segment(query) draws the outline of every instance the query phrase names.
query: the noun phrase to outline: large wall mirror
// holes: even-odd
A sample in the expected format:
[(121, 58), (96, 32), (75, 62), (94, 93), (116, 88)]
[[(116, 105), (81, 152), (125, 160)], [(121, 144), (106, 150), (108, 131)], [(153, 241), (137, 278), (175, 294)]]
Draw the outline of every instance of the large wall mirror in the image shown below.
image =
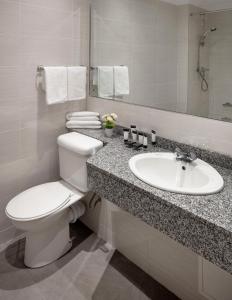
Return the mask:
[(119, 101), (171, 111), (183, 113), (232, 122), (232, 0), (145, 0), (92, 0), (91, 7), (91, 49), (90, 96)]

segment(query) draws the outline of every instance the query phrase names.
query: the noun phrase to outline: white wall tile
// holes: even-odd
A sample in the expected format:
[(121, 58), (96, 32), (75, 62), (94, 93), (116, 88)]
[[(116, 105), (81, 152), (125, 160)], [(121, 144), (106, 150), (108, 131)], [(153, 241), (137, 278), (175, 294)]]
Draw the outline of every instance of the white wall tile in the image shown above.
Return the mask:
[(20, 64), (20, 41), (19, 37), (15, 36), (14, 37), (10, 35), (0, 35), (0, 67), (5, 66), (16, 66)]
[(27, 36), (29, 35), (33, 37), (53, 37), (68, 38), (72, 38), (73, 34), (73, 17), (72, 12), (60, 12), (56, 10), (43, 8), (44, 7), (37, 7), (26, 5), (22, 5), (21, 9), (22, 23), (22, 33)]
[(21, 0), (22, 3), (31, 6), (38, 6), (44, 8), (49, 8), (57, 10), (66, 11), (72, 12), (73, 8), (73, 0), (65, 0), (67, 1), (61, 0)]
[(11, 2), (2, 0), (1, 2), (0, 0), (0, 34), (2, 34), (17, 35), (19, 32), (20, 21), (19, 8), (19, 3), (15, 2)]
[[(83, 64), (88, 65), (88, 22), (85, 22), (88, 11), (88, 1), (82, 0), (64, 0), (34, 1), (22, 0), (18, 1), (1, 0), (0, 5), (0, 135), (1, 140), (0, 155), (0, 231), (11, 225), (4, 212), (5, 206), (11, 198), (28, 187), (58, 178), (58, 155), (56, 141), (58, 135), (65, 132), (65, 113), (70, 110), (83, 110), (87, 107), (85, 100), (74, 103), (61, 104), (48, 107), (45, 101), (45, 94), (36, 88), (36, 69), (38, 65), (68, 65)], [(13, 234), (13, 230), (5, 230), (4, 239), (7, 233)]]

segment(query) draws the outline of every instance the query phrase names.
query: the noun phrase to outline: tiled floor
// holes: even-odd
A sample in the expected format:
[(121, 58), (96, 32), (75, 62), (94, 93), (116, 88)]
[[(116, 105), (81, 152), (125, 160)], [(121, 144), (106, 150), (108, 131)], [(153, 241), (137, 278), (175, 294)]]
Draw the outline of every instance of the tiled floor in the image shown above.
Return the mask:
[(117, 251), (115, 251), (106, 244), (81, 223), (77, 222), (72, 228), (73, 242), (73, 247), (71, 251), (54, 263), (42, 268), (36, 269), (28, 269), (23, 265), (24, 240), (21, 240), (11, 245), (4, 251), (0, 252), (0, 300), (59, 300), (63, 299), (68, 300), (87, 300), (91, 299), (96, 300), (143, 300), (147, 299), (164, 300), (174, 300), (179, 299), (163, 287)]

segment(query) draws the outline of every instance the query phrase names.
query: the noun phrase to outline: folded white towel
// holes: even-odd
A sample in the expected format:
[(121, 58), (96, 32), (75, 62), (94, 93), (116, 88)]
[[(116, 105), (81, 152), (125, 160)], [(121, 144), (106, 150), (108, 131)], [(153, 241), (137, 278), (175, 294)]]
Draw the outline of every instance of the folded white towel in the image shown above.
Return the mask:
[(86, 67), (82, 66), (77, 66), (73, 67), (67, 67), (68, 85), (68, 95), (67, 99), (68, 101), (77, 100), (86, 99), (86, 77), (87, 71)]
[(67, 68), (65, 67), (60, 67), (54, 66), (56, 67), (44, 67), (43, 76), (44, 74), (44, 87), (46, 94), (46, 101), (48, 105), (65, 102), (67, 99)]
[(98, 74), (97, 78), (98, 90), (98, 96), (102, 98), (112, 98), (114, 94), (114, 76), (113, 67), (111, 66), (98, 66), (97, 68)]
[(70, 112), (66, 114), (66, 119), (69, 120), (71, 119), (69, 118), (76, 117), (88, 117), (92, 116), (90, 117), (94, 116), (97, 117), (95, 116), (99, 117), (99, 113), (97, 112), (83, 111), (79, 111), (81, 112)]
[(101, 126), (101, 122), (99, 121), (83, 121), (69, 120), (71, 121), (67, 121), (66, 124), (67, 125), (86, 126)]
[(128, 67), (126, 66), (114, 66), (114, 95), (116, 96), (129, 95), (129, 76)]
[(75, 117), (70, 117), (66, 120), (79, 121), (98, 121), (100, 120), (99, 117), (95, 116), (83, 117), (77, 117), (73, 116)]
[(100, 125), (91, 125), (93, 126), (89, 125), (90, 126), (84, 125), (79, 125), (67, 124), (68, 123), (67, 121), (66, 125), (67, 128), (72, 129), (82, 129), (80, 128), (85, 129), (99, 129), (103, 127)]

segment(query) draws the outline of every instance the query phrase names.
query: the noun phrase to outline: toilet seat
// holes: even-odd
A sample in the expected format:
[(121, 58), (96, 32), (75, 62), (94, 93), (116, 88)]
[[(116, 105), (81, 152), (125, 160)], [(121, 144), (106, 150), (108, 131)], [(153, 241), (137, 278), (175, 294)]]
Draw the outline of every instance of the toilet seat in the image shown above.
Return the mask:
[(28, 221), (42, 218), (47, 216), (58, 211), (65, 206), (69, 206), (78, 200), (83, 197), (83, 194), (77, 190), (75, 190), (64, 182), (62, 181), (57, 181), (39, 185), (26, 190), (15, 197), (10, 201), (6, 207), (6, 213), (8, 217), (14, 220), (23, 221)]

